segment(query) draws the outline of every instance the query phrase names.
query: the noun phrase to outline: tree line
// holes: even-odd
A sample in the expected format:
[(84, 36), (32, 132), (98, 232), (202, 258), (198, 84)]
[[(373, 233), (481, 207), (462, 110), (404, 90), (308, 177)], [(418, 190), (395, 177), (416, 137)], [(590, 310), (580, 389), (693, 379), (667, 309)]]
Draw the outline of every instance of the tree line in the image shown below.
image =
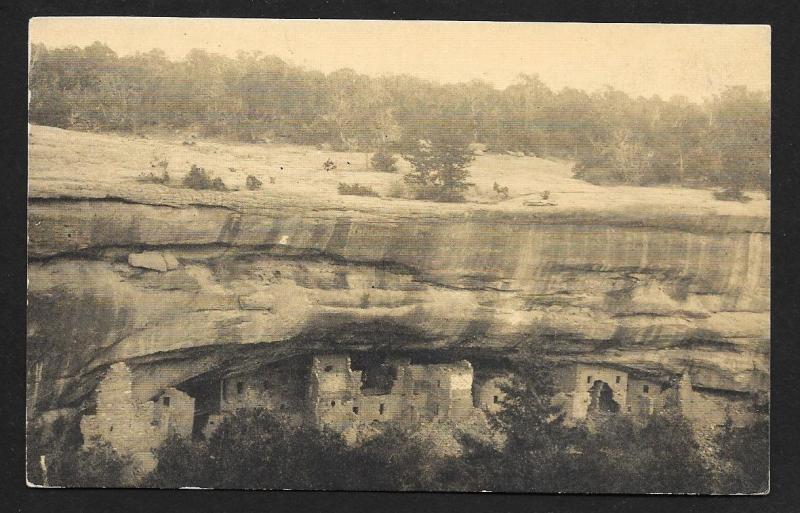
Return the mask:
[(641, 422), (618, 414), (567, 427), (559, 409), (552, 404), (553, 387), (550, 372), (540, 363), (520, 363), (512, 382), (506, 388), (505, 409), (490, 418), (491, 429), (506, 441), (500, 444), (465, 433), (460, 436), (461, 454), (441, 455), (431, 439), (418, 436), (415, 431), (388, 424), (378, 435), (357, 446), (347, 446), (340, 434), (310, 425), (292, 426), (286, 419), (262, 409), (241, 410), (226, 418), (208, 439), (171, 437), (156, 451), (157, 467), (146, 475), (138, 475), (129, 456), (117, 453), (105, 443), (84, 447), (77, 421), (56, 420), (46, 432), (31, 422), (28, 440), (28, 480), (41, 485), (44, 479), (40, 455), (46, 455), (47, 483), (56, 486), (137, 486), (171, 488), (187, 486), (217, 488), (367, 490), (408, 490), (606, 493), (754, 493), (767, 491), (769, 476), (769, 423), (765, 412), (753, 425), (739, 429), (727, 424), (715, 435), (711, 455), (702, 450), (689, 423), (674, 409)]
[(444, 140), (450, 144), (483, 143), (492, 151), (513, 151), (536, 156), (574, 160), (576, 176), (595, 183), (674, 184), (697, 187), (720, 186), (735, 196), (744, 188), (769, 189), (770, 133), (770, 100), (767, 93), (733, 86), (699, 104), (685, 98), (633, 97), (610, 87), (590, 93), (570, 87), (555, 92), (536, 76), (520, 75), (517, 82), (501, 90), (481, 80), (455, 84), (440, 84), (407, 75), (372, 77), (345, 68), (327, 74), (294, 66), (261, 52), (240, 52), (235, 59), (195, 48), (182, 60), (170, 61), (162, 50), (121, 57), (98, 41), (86, 47), (49, 48), (40, 44), (32, 45), (30, 63), (30, 119), (33, 123), (75, 129), (143, 131), (149, 127), (192, 128), (208, 136), (223, 136), (251, 142), (274, 138), (302, 144), (328, 144), (337, 149), (372, 151), (389, 148), (401, 152), (403, 141)]

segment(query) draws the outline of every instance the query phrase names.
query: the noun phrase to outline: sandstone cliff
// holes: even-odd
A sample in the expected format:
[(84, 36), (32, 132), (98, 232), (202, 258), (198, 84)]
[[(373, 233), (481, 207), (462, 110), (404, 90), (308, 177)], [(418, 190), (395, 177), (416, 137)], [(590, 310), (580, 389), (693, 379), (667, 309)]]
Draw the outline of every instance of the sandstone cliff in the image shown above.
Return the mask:
[[(729, 390), (766, 390), (769, 370), (770, 243), (768, 206), (682, 204), (678, 201), (647, 205), (634, 201), (588, 208), (565, 205), (547, 210), (525, 207), (521, 200), (501, 205), (448, 205), (369, 198), (321, 198), (244, 192), (204, 193), (144, 184), (39, 180), (32, 172), (29, 208), (29, 394), (41, 409), (78, 405), (95, 386), (99, 373), (113, 362), (126, 360), (151, 393), (243, 358), (280, 359), (286, 355), (335, 348), (400, 350), (472, 351), (513, 356), (524, 345), (538, 345), (557, 358), (604, 362), (663, 372), (689, 371), (696, 385)], [(161, 261), (151, 266), (147, 254)]]

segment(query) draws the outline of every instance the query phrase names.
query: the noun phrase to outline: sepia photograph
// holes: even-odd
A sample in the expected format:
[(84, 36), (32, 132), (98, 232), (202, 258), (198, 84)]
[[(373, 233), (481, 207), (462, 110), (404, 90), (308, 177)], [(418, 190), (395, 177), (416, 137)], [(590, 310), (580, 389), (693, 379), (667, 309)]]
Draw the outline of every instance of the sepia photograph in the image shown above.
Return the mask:
[(105, 17), (38, 17), (29, 22), (25, 478), (31, 488), (114, 488), (648, 494), (763, 495), (770, 492), (771, 32), (769, 25), (743, 25)]

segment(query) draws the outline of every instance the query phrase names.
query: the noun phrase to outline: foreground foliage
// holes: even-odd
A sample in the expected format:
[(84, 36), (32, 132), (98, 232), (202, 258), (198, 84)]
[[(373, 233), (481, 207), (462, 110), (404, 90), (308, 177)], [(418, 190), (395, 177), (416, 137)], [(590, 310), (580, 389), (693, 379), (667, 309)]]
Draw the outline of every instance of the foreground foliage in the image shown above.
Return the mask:
[(709, 469), (689, 423), (675, 412), (652, 416), (643, 422), (626, 416), (593, 417), (588, 421), (569, 428), (550, 401), (552, 386), (547, 369), (539, 363), (521, 364), (507, 390), (506, 409), (491, 419), (493, 430), (504, 435), (504, 445), (462, 433), (460, 456), (437, 453), (432, 441), (395, 425), (385, 425), (381, 432), (355, 448), (347, 445), (339, 434), (305, 425), (297, 426), (284, 417), (262, 410), (241, 410), (227, 417), (208, 440), (171, 437), (156, 451), (158, 463), (154, 471), (138, 480), (136, 470), (129, 457), (118, 454), (105, 444), (83, 449), (77, 424), (57, 420), (46, 434), (42, 429), (29, 434), (28, 479), (35, 483), (44, 483), (38, 455), (47, 454), (47, 484), (61, 486), (141, 486), (171, 488), (187, 486), (217, 488), (365, 490), (410, 490), (611, 493), (763, 493), (768, 487), (768, 423), (762, 420), (747, 428), (725, 427), (716, 439), (718, 466)]

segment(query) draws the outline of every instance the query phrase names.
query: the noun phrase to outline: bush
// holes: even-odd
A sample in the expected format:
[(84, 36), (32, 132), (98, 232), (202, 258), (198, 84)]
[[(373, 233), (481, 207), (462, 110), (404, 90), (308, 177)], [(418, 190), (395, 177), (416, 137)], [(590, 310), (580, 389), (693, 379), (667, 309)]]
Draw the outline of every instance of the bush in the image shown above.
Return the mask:
[(191, 441), (178, 436), (171, 436), (154, 452), (157, 459), (157, 467), (147, 476), (142, 485), (146, 487), (177, 488), (188, 486), (201, 487), (213, 487), (213, 469), (207, 443), (203, 441)]
[(765, 493), (769, 486), (769, 417), (765, 415), (750, 426), (735, 428), (728, 418), (724, 428), (717, 438), (717, 443), (720, 448), (720, 457), (730, 463), (728, 470), (723, 476), (721, 485), (723, 493)]
[(227, 188), (222, 179), (218, 177), (215, 177), (211, 182), (211, 187), (209, 187), (213, 190), (222, 191), (227, 191)]
[(379, 197), (380, 195), (369, 186), (363, 186), (357, 183), (353, 184), (339, 183), (337, 188), (340, 195), (347, 195), (366, 196)]
[(392, 173), (397, 171), (397, 167), (396, 165), (397, 159), (390, 153), (383, 148), (382, 148), (374, 154), (371, 159), (371, 163), (374, 169), (381, 172), (387, 172)]
[(336, 169), (336, 165), (331, 159), (327, 159), (323, 164), (323, 169), (328, 172), (333, 170)]
[(165, 168), (161, 176), (156, 175), (152, 172), (145, 174), (143, 173), (138, 176), (138, 181), (145, 183), (151, 183), (164, 185), (169, 184), (171, 179), (169, 173)]
[[(40, 426), (31, 429), (27, 438), (27, 477), (30, 482), (40, 485), (67, 487), (117, 487), (134, 485), (139, 470), (129, 455), (116, 452), (108, 443), (98, 441), (87, 447), (82, 447), (82, 439), (76, 417), (70, 420), (61, 417), (54, 422), (48, 431)], [(41, 465), (41, 456), (45, 456), (46, 477)]]
[(723, 201), (731, 201), (746, 202), (751, 200), (748, 196), (744, 195), (741, 189), (737, 187), (729, 187), (721, 190), (715, 191), (713, 195), (715, 199)]
[(334, 489), (343, 487), (348, 476), (341, 471), (346, 460), (346, 446), (339, 435), (309, 427), (292, 428), (286, 420), (262, 409), (242, 410), (225, 418), (208, 442), (210, 458), (213, 463), (213, 485), (218, 488), (255, 488)]
[(262, 182), (256, 177), (252, 175), (249, 175), (246, 180), (246, 186), (248, 190), (256, 190), (261, 189), (262, 185)]
[(193, 164), (190, 171), (184, 178), (183, 181), (183, 186), (197, 190), (211, 190), (226, 191), (227, 188), (221, 178), (219, 177), (212, 179), (208, 172), (204, 169)]

